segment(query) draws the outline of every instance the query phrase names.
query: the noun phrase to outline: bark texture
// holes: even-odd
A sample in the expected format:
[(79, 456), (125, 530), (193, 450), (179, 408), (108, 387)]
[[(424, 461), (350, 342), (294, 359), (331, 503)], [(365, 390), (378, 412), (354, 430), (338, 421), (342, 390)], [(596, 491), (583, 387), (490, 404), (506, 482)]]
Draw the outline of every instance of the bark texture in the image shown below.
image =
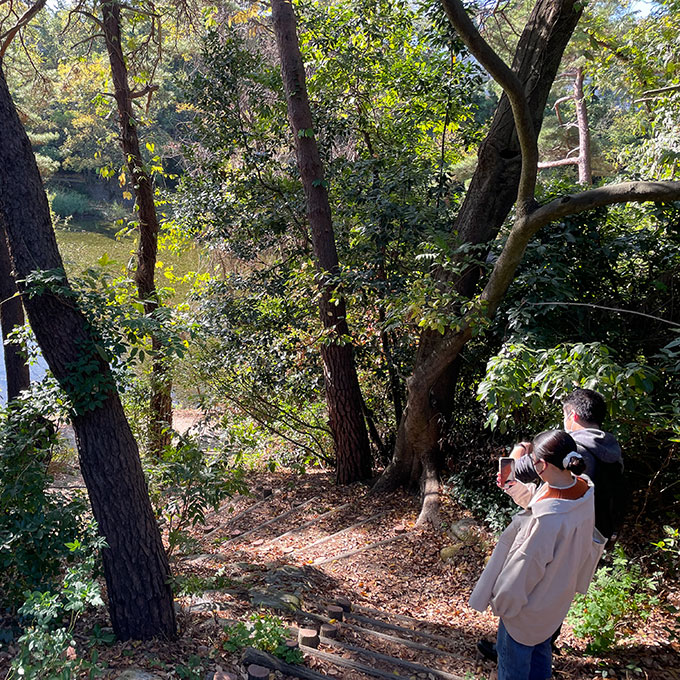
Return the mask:
[(321, 351), (330, 424), (335, 443), (337, 463), (336, 470), (337, 482), (343, 484), (369, 478), (371, 474), (371, 457), (367, 432), (362, 410), (362, 401), (349, 334), (344, 297), (332, 301), (334, 290), (333, 277), (339, 273), (338, 259), (328, 196), (325, 184), (323, 168), (314, 134), (312, 117), (307, 93), (305, 73), (296, 32), (296, 20), (290, 0), (272, 0), (272, 14), (287, 100), (289, 118), (296, 146), (297, 159), (307, 203), (307, 215), (310, 226), (318, 279), (321, 289), (319, 308), (321, 320), (327, 335)]
[[(434, 395), (446, 394), (455, 388), (448, 380), (459, 352), (470, 337), (470, 330), (455, 334), (450, 331), (442, 335), (434, 331), (426, 331), (421, 337), (413, 373), (407, 384), (407, 405), (399, 428), (393, 460), (377, 484), (377, 490), (388, 490), (400, 486), (418, 488), (432, 503), (425, 503), (419, 520), (438, 523), (437, 504), (431, 489), (438, 485), (436, 460), (441, 436), (440, 422), (445, 416)], [(522, 153), (510, 99), (504, 94), (501, 98), (489, 130), (478, 152), (478, 164), (453, 228), (459, 242), (486, 244), (495, 237), (516, 201), (522, 168)], [(538, 0), (520, 37), (511, 68), (523, 88), (533, 133), (537, 137), (541, 127), (546, 102), (563, 53), (581, 14), (574, 0)], [(443, 285), (455, 285), (463, 295), (471, 296), (475, 291), (479, 277), (479, 271), (471, 270), (458, 280), (452, 283), (444, 272), (439, 277)], [(451, 19), (461, 7), (447, 0), (442, 0), (445, 10)]]
[(51, 223), (48, 203), (29, 140), (18, 118), (0, 65), (0, 198), (0, 212), (5, 222), (10, 252), (18, 280), (40, 277), (42, 272), (50, 272), (61, 277), (57, 286), (49, 283), (43, 290), (19, 284), (30, 323), (49, 367), (74, 404), (73, 422), (81, 469), (96, 521), (109, 546), (102, 552), (111, 619), (115, 633), (121, 639), (172, 638), (177, 633), (171, 588), (168, 584), (170, 570), (151, 506), (136, 444), (124, 414), (108, 365), (98, 353), (90, 327), (71, 296)]
[(14, 276), (6, 238), (6, 232), (1, 213), (0, 216), (0, 323), (4, 345), (4, 357), (7, 387), (7, 402), (17, 398), (22, 391), (30, 387), (30, 374), (29, 367), (21, 351), (21, 347), (13, 343), (7, 343), (7, 336), (18, 326), (23, 326), (25, 321), (21, 298), (17, 295), (18, 291)]
[[(139, 217), (139, 240), (135, 278), (139, 295), (147, 315), (152, 315), (159, 305), (155, 279), (159, 223), (154, 201), (154, 189), (152, 180), (145, 168), (132, 106), (133, 94), (129, 86), (127, 69), (121, 43), (121, 4), (115, 0), (108, 0), (101, 5), (103, 31), (110, 64), (121, 133), (121, 144), (134, 189)], [(170, 429), (172, 425), (171, 379), (169, 369), (160, 357), (161, 345), (155, 336), (152, 340), (152, 348), (157, 359), (153, 361), (152, 368), (150, 407), (149, 450), (158, 456), (170, 442)]]

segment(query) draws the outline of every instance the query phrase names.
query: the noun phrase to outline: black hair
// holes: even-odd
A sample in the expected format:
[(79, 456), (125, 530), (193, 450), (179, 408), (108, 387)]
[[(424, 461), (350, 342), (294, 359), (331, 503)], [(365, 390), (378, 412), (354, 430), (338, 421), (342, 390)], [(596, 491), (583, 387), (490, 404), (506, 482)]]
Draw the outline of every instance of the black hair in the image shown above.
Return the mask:
[(562, 430), (549, 430), (541, 433), (534, 438), (533, 443), (533, 455), (536, 457), (549, 463), (561, 470), (567, 469), (577, 475), (583, 473), (586, 467), (585, 462), (581, 456), (575, 457), (568, 461), (566, 468), (563, 463), (564, 458), (570, 453), (576, 451), (576, 445), (572, 437), (566, 432)]
[(600, 393), (590, 389), (585, 389), (579, 388), (570, 393), (563, 401), (563, 408), (569, 406), (578, 415), (580, 419), (588, 423), (596, 424), (601, 427), (605, 419), (607, 411), (604, 398)]

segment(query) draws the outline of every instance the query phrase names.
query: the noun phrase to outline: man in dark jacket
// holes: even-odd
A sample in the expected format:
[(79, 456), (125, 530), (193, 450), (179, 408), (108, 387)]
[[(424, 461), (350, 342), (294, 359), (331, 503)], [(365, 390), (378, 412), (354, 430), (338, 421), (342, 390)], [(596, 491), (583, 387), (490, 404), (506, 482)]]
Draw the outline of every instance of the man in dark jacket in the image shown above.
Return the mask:
[[(585, 473), (595, 484), (595, 526), (605, 538), (610, 539), (618, 529), (626, 509), (628, 500), (623, 475), (624, 465), (620, 446), (614, 436), (602, 430), (602, 424), (606, 416), (606, 404), (601, 394), (591, 389), (575, 389), (563, 402), (564, 430), (570, 433), (586, 463)], [(521, 442), (513, 448), (510, 456), (516, 459), (516, 478), (523, 482), (535, 482), (540, 481), (534, 469), (530, 455), (530, 442)]]

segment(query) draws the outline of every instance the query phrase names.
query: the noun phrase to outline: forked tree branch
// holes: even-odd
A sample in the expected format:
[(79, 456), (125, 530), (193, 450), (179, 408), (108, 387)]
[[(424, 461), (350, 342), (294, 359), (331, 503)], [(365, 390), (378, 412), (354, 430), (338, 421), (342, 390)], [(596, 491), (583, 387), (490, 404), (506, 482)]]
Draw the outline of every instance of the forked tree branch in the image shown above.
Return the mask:
[(537, 138), (530, 109), (522, 83), (512, 70), (483, 38), (468, 16), (460, 0), (442, 0), (443, 6), (452, 25), (472, 54), (503, 89), (510, 102), (521, 151), (522, 166), (518, 189), (517, 208), (520, 214), (525, 213), (533, 201), (536, 181), (538, 156)]
[(9, 46), (16, 35), (23, 27), (27, 25), (30, 21), (46, 4), (46, 0), (38, 0), (35, 4), (28, 8), (22, 16), (11, 29), (0, 35), (0, 59), (3, 58)]
[(640, 203), (652, 201), (667, 202), (680, 200), (680, 182), (666, 181), (641, 181), (616, 184), (563, 196), (535, 209), (528, 215), (517, 219), (496, 262), (480, 297), (481, 306), (474, 309), (461, 319), (458, 332), (449, 335), (438, 352), (434, 354), (413, 373), (415, 377), (433, 380), (449, 365), (451, 352), (463, 346), (472, 335), (473, 317), (481, 312), (488, 318), (492, 317), (511, 283), (529, 242), (540, 228), (555, 220), (604, 206), (633, 202)]

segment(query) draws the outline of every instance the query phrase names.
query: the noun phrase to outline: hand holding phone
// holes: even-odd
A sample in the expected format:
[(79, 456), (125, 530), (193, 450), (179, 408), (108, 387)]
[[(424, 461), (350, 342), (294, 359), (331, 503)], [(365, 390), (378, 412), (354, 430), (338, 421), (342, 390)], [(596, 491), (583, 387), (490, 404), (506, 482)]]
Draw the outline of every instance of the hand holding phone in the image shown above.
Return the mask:
[(511, 483), (516, 481), (515, 470), (515, 459), (508, 457), (501, 457), (499, 460), (498, 487), (505, 488)]

